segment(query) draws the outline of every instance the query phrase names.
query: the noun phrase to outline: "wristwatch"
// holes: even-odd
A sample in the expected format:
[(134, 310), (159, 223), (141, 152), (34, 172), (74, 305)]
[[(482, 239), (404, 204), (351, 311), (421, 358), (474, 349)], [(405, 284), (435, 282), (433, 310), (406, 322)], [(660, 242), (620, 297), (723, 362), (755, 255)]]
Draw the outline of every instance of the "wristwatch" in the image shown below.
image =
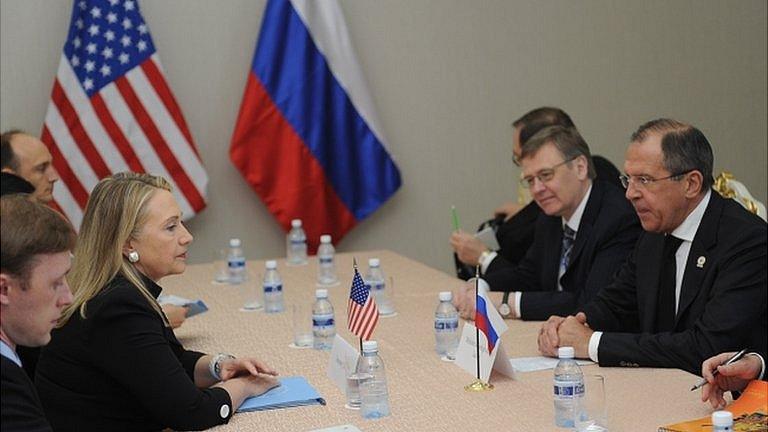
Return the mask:
[(506, 319), (512, 317), (512, 310), (509, 304), (508, 304), (510, 293), (509, 291), (505, 291), (503, 297), (502, 302), (498, 309), (501, 316)]
[(218, 353), (212, 358), (209, 364), (209, 371), (212, 377), (218, 381), (222, 381), (221, 374), (221, 365), (222, 361), (237, 358), (233, 355), (228, 353)]

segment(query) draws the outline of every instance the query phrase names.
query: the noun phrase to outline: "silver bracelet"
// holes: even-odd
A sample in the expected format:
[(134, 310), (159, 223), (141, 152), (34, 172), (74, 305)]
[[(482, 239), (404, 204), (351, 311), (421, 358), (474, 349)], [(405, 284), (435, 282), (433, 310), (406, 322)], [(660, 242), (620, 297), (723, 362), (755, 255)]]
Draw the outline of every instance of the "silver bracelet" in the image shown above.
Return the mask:
[(212, 377), (218, 381), (222, 381), (221, 374), (221, 361), (229, 359), (233, 359), (237, 358), (233, 355), (228, 353), (219, 353), (213, 356), (209, 364), (209, 371)]

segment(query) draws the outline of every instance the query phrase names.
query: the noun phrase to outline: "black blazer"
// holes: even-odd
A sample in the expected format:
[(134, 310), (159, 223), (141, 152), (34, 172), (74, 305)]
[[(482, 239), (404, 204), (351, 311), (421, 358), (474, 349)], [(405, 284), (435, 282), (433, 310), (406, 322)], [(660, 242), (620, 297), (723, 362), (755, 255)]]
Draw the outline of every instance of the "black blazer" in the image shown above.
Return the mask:
[(521, 318), (527, 320), (544, 320), (553, 315), (566, 315), (574, 313), (577, 308), (593, 298), (602, 287), (609, 283), (615, 271), (624, 261), (632, 250), (641, 230), (636, 214), (621, 190), (612, 185), (595, 181), (580, 222), (569, 265), (561, 280), (563, 291), (558, 291), (558, 275), (563, 232), (562, 217), (541, 214), (536, 223), (534, 243), (517, 267), (500, 267), (494, 259), (484, 277), (494, 291), (521, 291)]
[[(515, 266), (520, 262), (534, 242), (536, 219), (543, 213), (534, 200), (532, 201), (511, 218), (499, 226), (496, 235), (500, 248), (497, 256), (492, 263), (495, 269)], [(597, 176), (596, 180), (622, 188), (619, 178), (620, 173), (610, 161), (600, 156), (592, 155), (593, 162)], [(475, 274), (472, 267), (470, 273)]]
[(2, 378), (2, 398), (0, 398), (0, 429), (5, 432), (21, 431), (28, 432), (34, 432), (51, 431), (51, 427), (46, 419), (36, 390), (32, 382), (23, 369), (15, 363), (4, 356), (0, 356), (1, 360), (0, 366)]
[[(159, 430), (169, 427), (175, 429), (203, 429), (227, 422), (232, 413), (230, 395), (222, 388), (198, 389), (194, 383), (194, 365), (203, 354), (185, 350), (139, 290), (122, 276), (118, 276), (87, 304), (86, 320), (76, 312), (63, 327), (53, 331), (51, 343), (43, 348), (36, 372), (35, 382), (49, 420), (55, 431), (138, 431)], [(162, 289), (146, 277), (145, 283), (156, 298)], [(222, 410), (224, 404), (230, 408)]]
[(684, 274), (674, 331), (655, 333), (658, 286), (664, 238), (663, 234), (643, 233), (635, 249), (612, 283), (599, 293), (595, 300), (583, 306), (591, 329), (604, 331), (598, 349), (598, 358), (601, 366), (636, 366), (680, 368), (698, 375), (704, 360), (718, 353), (748, 348), (764, 354), (768, 337), (766, 308), (768, 285), (766, 268), (767, 236), (766, 223), (732, 200), (722, 198), (714, 191), (692, 243)]

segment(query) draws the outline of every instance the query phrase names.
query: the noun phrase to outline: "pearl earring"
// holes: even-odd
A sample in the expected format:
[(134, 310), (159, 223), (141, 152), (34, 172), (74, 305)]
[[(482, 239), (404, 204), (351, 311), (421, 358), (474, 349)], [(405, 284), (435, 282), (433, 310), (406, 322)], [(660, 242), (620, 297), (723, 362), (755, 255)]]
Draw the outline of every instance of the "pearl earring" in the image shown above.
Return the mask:
[(127, 256), (130, 263), (135, 263), (139, 261), (139, 256), (138, 252), (134, 250), (135, 251), (130, 251)]

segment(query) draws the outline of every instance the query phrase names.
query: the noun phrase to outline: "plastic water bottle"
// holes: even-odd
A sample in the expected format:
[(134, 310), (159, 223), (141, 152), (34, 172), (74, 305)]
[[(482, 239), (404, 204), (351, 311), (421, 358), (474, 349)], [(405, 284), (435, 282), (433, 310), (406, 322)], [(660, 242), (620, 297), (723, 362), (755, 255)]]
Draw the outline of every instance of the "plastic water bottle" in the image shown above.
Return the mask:
[(313, 338), (313, 348), (320, 350), (331, 350), (336, 332), (335, 327), (334, 312), (332, 304), (328, 301), (328, 293), (327, 289), (317, 289), (315, 293), (316, 300), (312, 308)]
[(318, 249), (318, 283), (321, 285), (333, 285), (338, 282), (334, 261), (335, 250), (333, 245), (331, 242), (331, 236), (326, 234), (320, 237), (320, 245)]
[(283, 292), (283, 287), (281, 278), (277, 270), (277, 262), (273, 260), (266, 261), (266, 271), (263, 280), (264, 304), (265, 312), (270, 313), (276, 313), (284, 311)]
[(246, 272), (245, 271), (245, 258), (243, 254), (241, 240), (238, 238), (233, 238), (229, 240), (229, 249), (227, 258), (228, 274), (228, 282), (232, 284), (239, 284), (245, 281)]
[(435, 312), (435, 319), (434, 323), (436, 346), (436, 351), (439, 355), (444, 356), (451, 360), (455, 358), (455, 354), (458, 346), (459, 338), (458, 330), (459, 318), (458, 312), (452, 303), (452, 293), (449, 291), (439, 292), (439, 303)]
[(584, 395), (584, 383), (583, 374), (581, 369), (574, 359), (574, 351), (573, 347), (559, 347), (558, 352), (559, 360), (554, 370), (554, 398), (555, 422), (558, 427), (567, 427), (574, 428), (576, 423), (577, 416), (580, 416), (581, 401)]
[(728, 411), (714, 411), (711, 416), (712, 428), (712, 432), (733, 432), (733, 414)]
[(287, 263), (293, 265), (302, 265), (307, 264), (307, 243), (306, 236), (302, 228), (302, 221), (299, 219), (293, 219), (291, 222), (292, 229), (288, 233), (286, 242), (287, 248)]
[(383, 362), (378, 354), (378, 345), (376, 341), (364, 341), (362, 349), (362, 355), (358, 360), (357, 369), (357, 373), (359, 377), (359, 390), (361, 401), (361, 414), (363, 418), (370, 419), (385, 417), (390, 414), (386, 376)]
[(390, 315), (394, 313), (394, 308), (386, 290), (386, 284), (384, 274), (380, 267), (380, 260), (377, 258), (370, 258), (368, 264), (369, 266), (364, 281), (374, 296), (380, 315)]

